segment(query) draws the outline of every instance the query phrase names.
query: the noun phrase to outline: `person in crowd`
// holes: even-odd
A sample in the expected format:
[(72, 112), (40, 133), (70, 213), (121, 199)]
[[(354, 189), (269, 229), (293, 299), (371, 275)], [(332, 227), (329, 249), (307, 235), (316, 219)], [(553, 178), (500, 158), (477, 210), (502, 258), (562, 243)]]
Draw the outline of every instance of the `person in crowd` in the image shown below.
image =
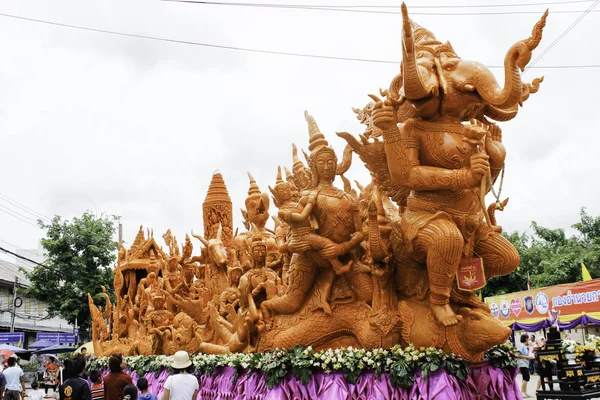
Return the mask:
[(132, 378), (123, 371), (127, 366), (121, 354), (113, 354), (109, 359), (109, 374), (104, 379), (104, 400), (123, 400), (123, 390), (127, 384), (133, 384)]
[(10, 356), (7, 361), (8, 368), (6, 368), (3, 372), (6, 380), (6, 384), (4, 394), (4, 400), (21, 400), (21, 395), (26, 396), (26, 393), (24, 379), (24, 374), (20, 367), (16, 366), (16, 359)]
[(172, 367), (174, 371), (174, 374), (168, 377), (164, 385), (164, 390), (162, 400), (195, 400), (199, 389), (199, 385), (197, 377), (192, 374), (193, 366), (188, 353), (185, 351), (177, 351), (173, 358)]
[(139, 400), (157, 400), (156, 396), (148, 391), (148, 381), (146, 378), (142, 377), (138, 379), (137, 386), (142, 395), (139, 396)]
[(131, 384), (128, 384), (124, 387), (123, 392), (123, 399), (126, 400), (137, 400), (138, 396), (138, 389), (135, 385)]
[(52, 388), (55, 393), (60, 382), (59, 377), (60, 368), (56, 358), (50, 355), (48, 362), (45, 364), (44, 369), (43, 377), (44, 381), (42, 385), (40, 385), (44, 388), (46, 396), (48, 393), (48, 389)]
[(542, 335), (538, 340), (538, 345), (539, 349), (545, 350), (546, 348), (546, 340)]
[(101, 372), (97, 370), (91, 370), (89, 377), (92, 383), (91, 390), (91, 394), (92, 400), (104, 400), (104, 386)]
[(523, 398), (531, 398), (534, 397), (527, 394), (527, 389), (528, 383), (530, 379), (529, 366), (529, 360), (532, 358), (530, 357), (527, 345), (529, 338), (527, 334), (522, 334), (520, 338), (520, 342), (517, 349), (520, 354), (517, 354), (517, 363), (519, 370), (522, 375), (521, 391)]
[(82, 355), (86, 358), (86, 362), (88, 362), (93, 359), (95, 358), (94, 355), (89, 353), (87, 348), (86, 347), (82, 347), (81, 352)]
[(0, 371), (0, 400), (4, 400), (4, 393), (6, 385), (6, 380), (4, 375), (2, 371)]
[(89, 384), (87, 380), (83, 378), (86, 362), (85, 358), (80, 353), (72, 358), (65, 361), (65, 376), (69, 376), (68, 377), (59, 388), (60, 400), (91, 400), (91, 393)]
[(32, 390), (28, 392), (27, 396), (32, 400), (41, 400), (43, 399), (45, 395), (45, 391), (44, 390), (40, 388), (40, 386), (39, 382), (35, 381), (31, 383), (31, 386)]
[[(537, 347), (535, 335), (531, 335), (527, 343), (528, 350), (528, 354), (531, 356), (535, 355), (534, 354), (536, 346)], [(535, 373), (534, 362), (535, 361), (534, 357), (530, 358), (529, 361), (529, 372), (531, 376)]]

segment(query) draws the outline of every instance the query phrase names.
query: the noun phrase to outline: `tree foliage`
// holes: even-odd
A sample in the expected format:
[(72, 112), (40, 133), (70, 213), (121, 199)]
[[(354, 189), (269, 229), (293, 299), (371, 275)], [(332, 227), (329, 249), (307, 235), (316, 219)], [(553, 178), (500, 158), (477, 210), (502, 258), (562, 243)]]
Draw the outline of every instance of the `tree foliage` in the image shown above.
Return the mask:
[(97, 216), (87, 211), (80, 217), (74, 217), (71, 221), (62, 220), (60, 216), (55, 216), (49, 225), (39, 220), (39, 225), (46, 230), (46, 236), (41, 242), (47, 256), (44, 266), (37, 266), (27, 275), (31, 283), (26, 294), (48, 304), (48, 311), (53, 314), (57, 314), (72, 324), (77, 320), (81, 335), (86, 338), (90, 325), (90, 315), (87, 298), (88, 293), (96, 296), (95, 300), (102, 305), (101, 286), (105, 286), (110, 295), (114, 300), (113, 287), (113, 273), (111, 265), (115, 260), (117, 246), (114, 240), (116, 216)]
[(531, 235), (515, 232), (505, 235), (516, 247), (521, 257), (519, 269), (507, 276), (492, 279), (483, 290), (484, 296), (489, 296), (527, 290), (527, 276), (529, 272), (532, 288), (551, 286), (564, 283), (570, 283), (582, 280), (582, 262), (586, 265), (592, 277), (600, 277), (600, 217), (594, 217), (589, 215), (584, 207), (580, 212), (580, 221), (572, 225), (577, 232), (568, 238), (564, 229), (553, 229), (542, 227), (533, 221), (531, 226), (533, 231)]

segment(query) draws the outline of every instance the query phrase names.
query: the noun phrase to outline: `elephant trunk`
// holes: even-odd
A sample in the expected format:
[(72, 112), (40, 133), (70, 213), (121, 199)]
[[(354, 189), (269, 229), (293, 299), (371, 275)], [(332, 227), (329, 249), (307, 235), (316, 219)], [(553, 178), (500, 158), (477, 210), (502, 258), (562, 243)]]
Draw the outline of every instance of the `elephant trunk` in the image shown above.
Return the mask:
[(504, 65), (505, 79), (504, 88), (500, 88), (493, 75), (488, 69), (481, 65), (477, 66), (478, 71), (474, 75), (471, 83), (485, 102), (490, 105), (502, 109), (508, 109), (518, 104), (521, 98), (523, 87), (519, 67), (517, 62), (524, 51), (528, 51), (526, 45), (522, 42), (518, 42), (510, 48), (505, 58)]
[(513, 45), (506, 54), (504, 63), (505, 73), (505, 80), (503, 90), (499, 87), (492, 75), (487, 69), (482, 66), (479, 68), (480, 74), (475, 74), (473, 84), (484, 101), (492, 106), (504, 109), (510, 108), (522, 101), (523, 93), (529, 89), (522, 83), (520, 72), (524, 71), (532, 56), (532, 52), (539, 44), (541, 40), (543, 28), (545, 27), (548, 11), (546, 11), (539, 21), (535, 25), (529, 38), (518, 42)]
[(507, 109), (503, 109), (489, 105), (486, 105), (484, 112), (485, 116), (497, 121), (503, 122), (511, 120), (517, 115), (518, 111), (518, 106), (516, 105), (512, 107)]
[(419, 70), (419, 65), (416, 58), (416, 50), (413, 24), (409, 19), (406, 5), (403, 3), (401, 7), (403, 18), (402, 43), (403, 53), (403, 60), (401, 66), (401, 71), (403, 86), (403, 97), (410, 100), (415, 100), (422, 99), (432, 94), (437, 86), (437, 82), (434, 78), (435, 74), (428, 74), (434, 81), (429, 82), (420, 75)]

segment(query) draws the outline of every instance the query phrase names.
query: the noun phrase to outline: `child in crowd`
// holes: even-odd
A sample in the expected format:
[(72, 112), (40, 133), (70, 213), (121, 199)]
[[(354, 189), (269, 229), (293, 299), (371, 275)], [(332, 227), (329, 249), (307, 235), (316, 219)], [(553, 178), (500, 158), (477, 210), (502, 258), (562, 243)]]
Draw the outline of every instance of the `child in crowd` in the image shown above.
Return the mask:
[(101, 371), (96, 370), (92, 370), (89, 377), (92, 383), (91, 390), (91, 400), (104, 400), (104, 388)]
[(135, 385), (131, 384), (128, 384), (124, 387), (123, 392), (123, 399), (126, 400), (137, 400), (138, 396), (138, 389)]
[(33, 381), (31, 385), (32, 390), (26, 395), (32, 400), (41, 400), (43, 399), (45, 395), (45, 391), (42, 389), (40, 389), (40, 385), (37, 381)]
[(138, 400), (157, 400), (156, 396), (148, 391), (148, 379), (142, 377), (138, 379), (137, 386), (141, 393), (141, 394), (138, 398)]

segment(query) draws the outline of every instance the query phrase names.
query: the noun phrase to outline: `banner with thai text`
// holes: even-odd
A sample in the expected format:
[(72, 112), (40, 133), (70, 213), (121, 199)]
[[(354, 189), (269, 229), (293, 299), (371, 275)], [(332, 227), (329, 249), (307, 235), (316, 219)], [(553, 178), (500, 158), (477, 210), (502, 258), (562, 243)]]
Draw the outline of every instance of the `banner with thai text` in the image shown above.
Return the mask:
[(24, 343), (24, 332), (0, 332), (0, 343), (13, 344)]
[(485, 302), (489, 305), (492, 314), (497, 318), (504, 321), (517, 321), (535, 318), (549, 318), (548, 312), (553, 308), (560, 311), (560, 315), (566, 315), (596, 312), (600, 311), (600, 278), (588, 281), (565, 284), (496, 296), (485, 298)]
[(56, 343), (76, 343), (79, 341), (77, 335), (66, 333), (51, 333), (41, 332), (36, 334), (36, 341), (44, 340)]

